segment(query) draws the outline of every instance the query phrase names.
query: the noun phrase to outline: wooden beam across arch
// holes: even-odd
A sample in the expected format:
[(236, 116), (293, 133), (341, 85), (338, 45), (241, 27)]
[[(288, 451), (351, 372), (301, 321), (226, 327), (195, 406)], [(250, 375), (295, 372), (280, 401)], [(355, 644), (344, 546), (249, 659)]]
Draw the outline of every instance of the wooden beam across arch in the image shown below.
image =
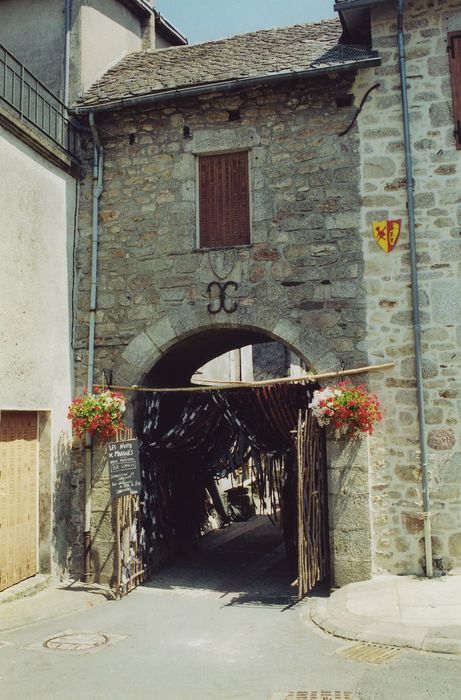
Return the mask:
[[(94, 384), (94, 388), (103, 389), (109, 388), (116, 391), (137, 392), (178, 393), (203, 393), (215, 391), (271, 386), (279, 384), (298, 383), (311, 383), (316, 382), (322, 379), (333, 379), (352, 376), (394, 368), (395, 363), (383, 363), (385, 364), (373, 365), (345, 370), (315, 374), (309, 374), (299, 377), (287, 377), (261, 381), (247, 382), (238, 381), (230, 382), (221, 382), (214, 380), (203, 380), (203, 385), (183, 387), (144, 387), (136, 385), (129, 386)], [(209, 385), (207, 381), (213, 382)]]

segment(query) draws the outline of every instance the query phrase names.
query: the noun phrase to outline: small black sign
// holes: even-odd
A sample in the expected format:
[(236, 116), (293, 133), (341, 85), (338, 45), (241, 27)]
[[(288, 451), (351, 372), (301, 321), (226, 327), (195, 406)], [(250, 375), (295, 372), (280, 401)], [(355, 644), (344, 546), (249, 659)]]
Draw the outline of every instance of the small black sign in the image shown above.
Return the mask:
[(112, 498), (115, 498), (126, 495), (139, 493), (141, 490), (141, 474), (140, 470), (138, 440), (135, 439), (117, 442), (108, 442), (107, 447), (111, 494)]

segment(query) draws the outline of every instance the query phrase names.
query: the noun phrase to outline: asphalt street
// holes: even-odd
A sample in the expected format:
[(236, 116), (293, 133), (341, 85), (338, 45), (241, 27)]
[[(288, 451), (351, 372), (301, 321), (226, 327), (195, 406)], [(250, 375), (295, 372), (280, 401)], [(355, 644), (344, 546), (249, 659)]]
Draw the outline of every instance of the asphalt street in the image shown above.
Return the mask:
[(438, 700), (459, 698), (461, 683), (461, 659), (456, 656), (401, 650), (388, 660), (378, 663), (351, 660), (341, 654), (354, 643), (326, 635), (308, 621), (309, 600), (294, 605), (290, 580), (278, 531), (267, 521), (258, 519), (207, 536), (198, 550), (183, 557), (124, 599), (0, 633), (0, 697), (4, 700), (86, 700), (95, 698), (173, 700), (283, 700), (287, 697), (311, 698), (313, 691), (325, 691), (324, 698), (368, 700)]

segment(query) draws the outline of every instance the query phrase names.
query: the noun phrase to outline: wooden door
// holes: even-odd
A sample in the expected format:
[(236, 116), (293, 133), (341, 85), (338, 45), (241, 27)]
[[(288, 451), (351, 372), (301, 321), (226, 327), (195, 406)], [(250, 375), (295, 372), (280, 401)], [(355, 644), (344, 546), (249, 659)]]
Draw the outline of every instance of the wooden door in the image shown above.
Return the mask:
[(329, 577), (329, 558), (328, 501), (325, 430), (321, 428), (310, 410), (301, 410), (299, 414), (297, 437), (297, 474), (298, 554), (298, 594), (300, 599), (311, 591), (317, 583), (327, 581)]
[(0, 414), (0, 591), (36, 574), (38, 570), (38, 455), (37, 412), (3, 411)]

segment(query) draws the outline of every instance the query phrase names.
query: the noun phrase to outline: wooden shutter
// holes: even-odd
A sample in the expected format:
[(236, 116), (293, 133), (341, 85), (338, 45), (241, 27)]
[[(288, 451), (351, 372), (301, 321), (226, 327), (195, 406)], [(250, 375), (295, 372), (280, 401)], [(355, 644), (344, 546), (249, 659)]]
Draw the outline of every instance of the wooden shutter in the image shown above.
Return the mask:
[(454, 123), (455, 128), (454, 130), (457, 149), (461, 149), (461, 32), (452, 32), (448, 34), (448, 47), (450, 67), (453, 105)]
[(37, 523), (37, 412), (16, 412), (2, 411), (0, 417), (0, 591), (36, 574), (38, 569), (37, 562), (38, 532)]
[(227, 247), (246, 244), (250, 243), (250, 216), (249, 191), (248, 152), (238, 152), (209, 156), (203, 156), (199, 158), (199, 225), (200, 247)]

